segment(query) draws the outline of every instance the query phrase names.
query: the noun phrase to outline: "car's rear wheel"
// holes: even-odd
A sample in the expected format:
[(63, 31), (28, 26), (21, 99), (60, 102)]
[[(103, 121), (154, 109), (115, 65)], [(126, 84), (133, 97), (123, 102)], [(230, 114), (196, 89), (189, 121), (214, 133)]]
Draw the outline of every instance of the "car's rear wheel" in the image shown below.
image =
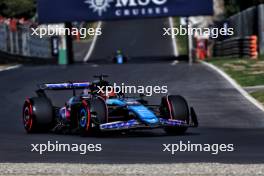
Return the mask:
[(86, 136), (94, 134), (98, 134), (100, 131), (100, 124), (107, 123), (107, 108), (104, 99), (101, 98), (101, 97), (97, 97), (87, 101), (83, 101), (79, 111), (79, 124), (80, 132), (81, 136)]
[(81, 136), (85, 136), (90, 135), (92, 131), (91, 122), (91, 118), (90, 107), (89, 107), (87, 102), (86, 101), (82, 101), (81, 105), (78, 111), (80, 112), (78, 112), (79, 126), (80, 134)]
[(23, 107), (23, 122), (25, 130), (29, 133), (42, 132), (48, 131), (51, 127), (53, 123), (53, 108), (51, 103), (50, 100), (44, 97), (34, 97), (36, 98), (27, 99), (24, 104)]
[(107, 116), (108, 118), (108, 113), (107, 106), (104, 99), (101, 97), (95, 97), (97, 98), (93, 98), (90, 102), (90, 107), (91, 105), (90, 109), (93, 117), (93, 122), (96, 123), (97, 126), (104, 123), (107, 123), (108, 121)]
[[(167, 96), (162, 98), (162, 100), (160, 110), (161, 114), (166, 118), (170, 119), (183, 121), (189, 124), (189, 108), (186, 100), (181, 96), (177, 95), (178, 96), (170, 95), (172, 96)], [(168, 134), (182, 134), (186, 132), (187, 128), (188, 127), (166, 127), (165, 130)]]

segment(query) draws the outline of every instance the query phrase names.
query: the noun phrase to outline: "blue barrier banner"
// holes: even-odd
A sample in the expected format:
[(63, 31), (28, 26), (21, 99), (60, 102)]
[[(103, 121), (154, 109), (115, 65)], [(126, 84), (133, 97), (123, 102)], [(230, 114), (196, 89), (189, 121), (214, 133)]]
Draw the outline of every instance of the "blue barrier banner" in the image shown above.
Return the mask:
[(188, 16), (209, 15), (213, 15), (213, 0), (37, 0), (38, 7), (39, 23), (53, 23), (75, 21), (87, 21), (110, 20), (126, 19), (143, 18), (153, 18), (157, 17), (178, 16)]

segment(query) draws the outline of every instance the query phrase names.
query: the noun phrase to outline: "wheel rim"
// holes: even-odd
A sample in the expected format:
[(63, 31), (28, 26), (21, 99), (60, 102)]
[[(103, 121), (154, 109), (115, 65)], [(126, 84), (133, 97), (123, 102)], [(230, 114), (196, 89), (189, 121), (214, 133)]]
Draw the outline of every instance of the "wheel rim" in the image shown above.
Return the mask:
[(31, 131), (33, 122), (32, 112), (32, 108), (30, 104), (27, 104), (24, 109), (23, 114), (23, 120), (24, 126), (27, 131)]
[(86, 128), (87, 124), (87, 112), (83, 107), (80, 111), (80, 125), (82, 128)]

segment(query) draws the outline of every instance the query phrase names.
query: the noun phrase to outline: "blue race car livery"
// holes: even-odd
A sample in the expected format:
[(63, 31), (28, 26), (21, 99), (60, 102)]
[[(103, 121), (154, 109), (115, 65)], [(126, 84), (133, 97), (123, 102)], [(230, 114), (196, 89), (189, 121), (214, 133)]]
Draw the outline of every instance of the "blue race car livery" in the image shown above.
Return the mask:
[[(110, 85), (110, 82), (103, 80), (107, 75), (94, 76), (99, 79), (92, 82), (70, 83), (63, 83), (41, 84), (36, 92), (37, 93), (37, 97), (26, 99), (23, 108), (23, 125), (28, 133), (32, 133), (42, 131), (52, 131), (58, 133), (79, 133), (83, 136), (101, 133), (109, 131), (123, 131), (135, 129), (148, 129), (163, 128), (168, 134), (178, 134), (183, 133), (190, 127), (198, 127), (198, 122), (196, 114), (193, 108), (189, 108), (187, 102), (182, 96), (176, 95), (168, 95), (161, 98), (161, 103), (158, 105), (152, 105), (147, 102), (142, 95), (130, 98), (123, 94), (117, 95), (113, 93), (110, 96), (102, 93), (98, 93), (98, 87)], [(61, 90), (72, 90), (73, 94), (64, 105), (66, 106), (58, 107), (54, 106), (50, 98), (49, 99), (45, 91), (58, 91)], [(77, 88), (81, 90), (80, 95), (76, 95)]]

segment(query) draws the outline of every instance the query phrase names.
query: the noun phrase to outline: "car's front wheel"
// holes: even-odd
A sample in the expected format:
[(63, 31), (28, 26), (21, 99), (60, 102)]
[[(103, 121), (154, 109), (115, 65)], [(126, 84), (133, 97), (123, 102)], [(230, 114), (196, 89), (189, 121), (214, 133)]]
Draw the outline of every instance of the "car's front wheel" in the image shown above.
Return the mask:
[[(186, 100), (182, 96), (176, 95), (178, 96), (172, 95), (164, 97), (163, 96), (160, 108), (160, 113), (166, 118), (174, 120), (178, 120), (186, 122), (186, 124), (189, 124), (189, 108)], [(188, 128), (186, 127), (166, 127), (165, 130), (168, 134), (181, 134), (185, 133)]]

